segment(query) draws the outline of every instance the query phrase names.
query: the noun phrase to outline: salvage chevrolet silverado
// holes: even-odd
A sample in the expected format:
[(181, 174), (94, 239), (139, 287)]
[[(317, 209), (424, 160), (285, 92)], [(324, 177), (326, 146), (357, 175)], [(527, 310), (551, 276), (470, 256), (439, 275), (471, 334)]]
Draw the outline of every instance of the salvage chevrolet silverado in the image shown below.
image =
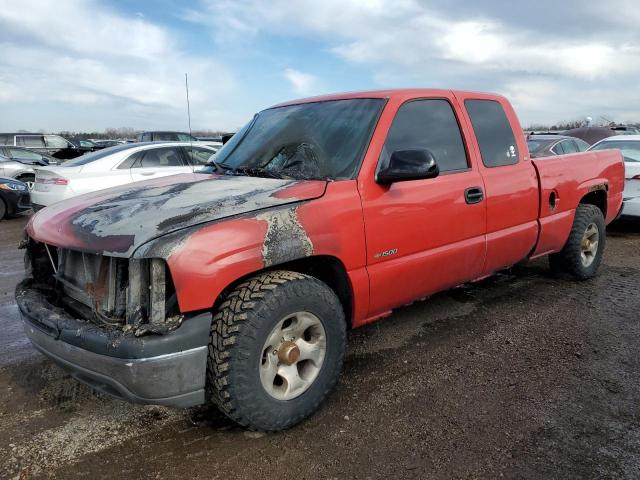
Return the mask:
[(343, 361), (347, 331), (388, 315), (393, 308), (469, 281), (481, 279), (523, 260), (549, 255), (552, 270), (584, 280), (596, 275), (605, 245), (605, 225), (617, 216), (622, 200), (624, 173), (620, 151), (605, 150), (532, 161), (516, 115), (506, 99), (495, 95), (443, 90), (413, 89), (342, 94), (290, 102), (260, 112), (220, 150), (209, 172), (166, 177), (80, 196), (42, 210), (27, 224), (25, 242), (28, 275), (15, 292), (28, 337), (40, 351), (71, 371), (76, 378), (98, 390), (131, 401), (187, 407), (212, 401), (230, 418), (249, 428), (268, 431), (289, 428), (314, 412), (337, 381)]

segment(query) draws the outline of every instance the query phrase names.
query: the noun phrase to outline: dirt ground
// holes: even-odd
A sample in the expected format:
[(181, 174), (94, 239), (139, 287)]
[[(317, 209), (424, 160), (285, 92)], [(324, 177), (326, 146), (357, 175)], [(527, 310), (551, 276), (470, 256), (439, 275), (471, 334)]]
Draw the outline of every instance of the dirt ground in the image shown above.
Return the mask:
[(640, 478), (640, 226), (628, 225), (611, 228), (605, 259), (599, 278), (580, 283), (551, 278), (544, 260), (517, 267), (485, 281), (447, 292), (396, 311), (390, 318), (350, 333), (345, 369), (337, 388), (317, 414), (291, 431), (265, 435), (242, 431), (212, 411), (182, 411), (159, 407), (132, 405), (92, 393), (34, 351), (24, 336), (13, 298), (13, 287), (22, 275), (21, 252), (15, 250), (25, 219), (0, 222), (0, 478), (205, 478), (209, 479), (416, 478)]

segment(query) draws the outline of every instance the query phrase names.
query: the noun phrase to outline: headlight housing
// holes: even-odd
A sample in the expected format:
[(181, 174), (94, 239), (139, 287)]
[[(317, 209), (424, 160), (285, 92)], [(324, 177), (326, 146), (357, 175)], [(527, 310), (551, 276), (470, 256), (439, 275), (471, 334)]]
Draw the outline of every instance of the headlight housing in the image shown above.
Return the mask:
[(15, 182), (10, 182), (6, 183), (0, 183), (0, 189), (6, 190), (21, 191), (25, 191), (28, 189), (26, 185), (21, 183)]

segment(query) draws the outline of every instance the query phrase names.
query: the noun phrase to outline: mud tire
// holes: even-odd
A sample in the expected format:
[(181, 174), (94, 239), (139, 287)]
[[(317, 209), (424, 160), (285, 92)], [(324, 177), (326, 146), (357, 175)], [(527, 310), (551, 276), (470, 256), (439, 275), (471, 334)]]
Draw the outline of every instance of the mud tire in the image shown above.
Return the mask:
[[(240, 284), (228, 294), (215, 313), (208, 346), (207, 385), (207, 395), (225, 415), (243, 427), (261, 431), (277, 431), (292, 427), (315, 412), (337, 382), (342, 368), (346, 344), (346, 326), (343, 309), (335, 293), (325, 284), (316, 278), (290, 271), (271, 271), (255, 276)], [(261, 383), (259, 369), (264, 343), (270, 332), (280, 320), (296, 311), (307, 311), (319, 317), (326, 332), (326, 351), (323, 364), (317, 377), (308, 389), (298, 397), (285, 401), (278, 400), (267, 393)]]
[[(595, 276), (601, 263), (606, 241), (606, 228), (603, 213), (599, 208), (593, 205), (585, 204), (579, 204), (576, 213), (571, 231), (569, 237), (562, 250), (555, 254), (549, 255), (549, 263), (552, 271), (558, 275), (569, 275), (578, 280), (585, 280)], [(598, 230), (598, 249), (590, 265), (586, 266), (583, 263), (581, 257), (581, 243), (586, 230), (590, 224), (595, 224)]]

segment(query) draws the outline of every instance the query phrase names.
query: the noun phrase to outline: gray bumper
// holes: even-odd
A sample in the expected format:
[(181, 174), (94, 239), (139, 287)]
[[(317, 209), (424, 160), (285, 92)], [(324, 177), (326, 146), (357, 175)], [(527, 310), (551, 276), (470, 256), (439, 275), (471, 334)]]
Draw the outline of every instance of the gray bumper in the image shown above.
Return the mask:
[[(211, 322), (211, 314), (207, 313), (187, 318), (179, 328), (165, 335), (151, 335), (139, 338), (131, 336), (122, 336), (115, 342), (99, 329), (82, 327), (74, 328), (74, 322), (80, 322), (69, 318), (58, 322), (59, 328), (51, 329), (51, 318), (47, 318), (47, 323), (41, 323), (37, 317), (44, 315), (46, 311), (42, 303), (36, 311), (33, 304), (25, 301), (25, 295), (16, 295), (24, 323), (26, 335), (37, 349), (58, 364), (69, 371), (73, 377), (99, 391), (121, 399), (139, 403), (186, 407), (202, 404), (205, 400), (205, 387), (208, 333)], [(59, 316), (60, 310), (48, 313), (53, 317)]]

